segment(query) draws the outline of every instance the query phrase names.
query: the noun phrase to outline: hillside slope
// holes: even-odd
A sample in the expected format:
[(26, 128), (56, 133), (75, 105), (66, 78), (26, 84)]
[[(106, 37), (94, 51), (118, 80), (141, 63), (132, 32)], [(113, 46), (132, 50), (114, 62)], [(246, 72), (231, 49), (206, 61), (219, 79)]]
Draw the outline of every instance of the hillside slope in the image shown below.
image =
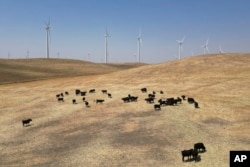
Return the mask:
[(31, 81), (53, 78), (64, 77), (81, 76), (88, 75), (103, 74), (121, 70), (137, 67), (144, 64), (129, 63), (131, 64), (105, 64), (95, 63), (77, 60), (63, 59), (6, 59), (0, 59), (0, 75), (1, 79), (0, 84), (20, 82)]
[[(249, 87), (250, 81), (250, 54), (224, 54), (222, 55), (208, 55), (191, 57), (176, 61), (144, 66), (106, 74), (60, 78), (32, 82), (0, 85), (0, 92), (2, 93), (0, 107), (0, 150), (1, 154), (0, 161), (0, 166), (49, 166), (115, 166), (135, 166), (178, 167), (182, 166), (229, 167), (229, 150), (250, 150), (250, 91)], [(200, 108), (196, 109), (185, 101), (175, 106), (165, 106), (159, 111), (154, 111), (154, 106), (160, 98), (177, 97), (183, 95), (194, 98), (199, 104)], [(199, 153), (199, 161), (182, 161), (181, 150), (192, 148), (195, 142), (203, 142), (208, 150), (203, 153)], [(96, 88), (96, 93), (87, 93), (86, 99), (91, 106), (86, 108), (81, 96), (75, 96), (75, 89), (86, 91)], [(123, 103), (122, 98), (129, 94), (139, 97), (137, 102)], [(155, 103), (149, 104), (144, 100), (152, 90), (156, 92)], [(55, 95), (66, 91), (70, 92), (68, 96), (64, 96), (64, 102), (58, 102)], [(33, 118), (31, 126), (23, 127), (21, 121), (25, 118)], [(106, 88), (112, 95), (112, 99), (100, 91)], [(105, 99), (104, 104), (96, 104), (96, 99)], [(139, 90), (145, 86), (149, 92), (143, 93)], [(72, 104), (73, 99), (77, 100), (77, 104)], [(161, 89), (165, 94), (159, 94)]]

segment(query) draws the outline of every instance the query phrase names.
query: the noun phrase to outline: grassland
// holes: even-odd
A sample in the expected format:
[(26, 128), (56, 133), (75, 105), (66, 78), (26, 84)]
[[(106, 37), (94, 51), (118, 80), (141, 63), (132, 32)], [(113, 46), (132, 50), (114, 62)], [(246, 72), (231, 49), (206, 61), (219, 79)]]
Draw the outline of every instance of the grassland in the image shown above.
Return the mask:
[(114, 64), (105, 64), (88, 62), (84, 61), (65, 59), (0, 59), (0, 69), (1, 77), (0, 84), (12, 83), (19, 82), (23, 82), (39, 80), (63, 77), (81, 76), (90, 75), (103, 74), (123, 70), (140, 66), (145, 64), (132, 63)]
[[(143, 66), (104, 74), (100, 70), (100, 74), (71, 77), (57, 78), (31, 82), (0, 85), (1, 96), (0, 101), (0, 128), (0, 166), (105, 166), (156, 166), (177, 167), (184, 166), (229, 167), (229, 150), (250, 150), (250, 54), (222, 54), (213, 55), (197, 56), (175, 61)], [(181, 105), (163, 107), (161, 111), (154, 111), (152, 104), (148, 104), (143, 100), (147, 95), (140, 92), (141, 87), (147, 87), (149, 91), (156, 91), (156, 99), (185, 95), (196, 99), (199, 103), (200, 108), (196, 109), (185, 101)], [(191, 148), (195, 142), (204, 142), (208, 150), (204, 153), (200, 153), (200, 162), (182, 162), (181, 150)], [(75, 96), (74, 92), (77, 88), (83, 90), (96, 89), (96, 93), (87, 95), (87, 99), (90, 103), (91, 108), (86, 108), (82, 102), (80, 96)], [(139, 96), (138, 102), (125, 104), (120, 99), (128, 94)], [(71, 94), (65, 97), (65, 103), (58, 103), (55, 94), (67, 91)], [(25, 118), (33, 118), (31, 126), (22, 127), (21, 120)], [(101, 89), (106, 89), (112, 94), (113, 98), (108, 98), (107, 95), (101, 93)], [(98, 98), (105, 98), (104, 104), (95, 104), (94, 100)], [(72, 98), (77, 100), (78, 104), (72, 105)], [(159, 94), (160, 90), (164, 90), (164, 94)]]

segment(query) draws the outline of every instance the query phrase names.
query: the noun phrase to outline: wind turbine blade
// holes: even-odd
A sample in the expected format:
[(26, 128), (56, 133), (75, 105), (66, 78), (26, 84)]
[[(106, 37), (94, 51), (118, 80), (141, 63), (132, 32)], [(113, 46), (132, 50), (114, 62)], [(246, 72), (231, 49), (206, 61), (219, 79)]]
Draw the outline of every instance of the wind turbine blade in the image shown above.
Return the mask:
[(207, 53), (209, 53), (209, 51), (208, 47), (206, 47)]
[(183, 43), (185, 39), (185, 36), (183, 37), (181, 42)]

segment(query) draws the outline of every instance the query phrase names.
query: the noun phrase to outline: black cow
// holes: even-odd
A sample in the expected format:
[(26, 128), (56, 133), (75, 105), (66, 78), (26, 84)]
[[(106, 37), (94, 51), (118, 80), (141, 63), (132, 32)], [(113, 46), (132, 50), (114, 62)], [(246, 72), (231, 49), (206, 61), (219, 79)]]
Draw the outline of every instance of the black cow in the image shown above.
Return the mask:
[(91, 89), (90, 88), (89, 93), (95, 93), (95, 89)]
[(177, 97), (177, 101), (178, 103), (182, 103), (182, 99), (179, 97)]
[(85, 90), (84, 92), (80, 92), (81, 97), (82, 96), (86, 96), (86, 92), (87, 93)]
[(82, 99), (84, 103), (85, 99), (86, 100), (84, 96)]
[(167, 102), (164, 100), (161, 99), (159, 100), (158, 101), (161, 106), (166, 105), (167, 105)]
[(164, 93), (161, 89), (160, 94), (164, 94)]
[(27, 125), (33, 120), (30, 118), (28, 119), (26, 119), (22, 120), (22, 122), (23, 126)]
[(90, 107), (88, 101), (85, 101), (85, 105), (86, 107)]
[(150, 97), (149, 98), (145, 98), (145, 101), (148, 103), (154, 103), (154, 98)]
[(69, 95), (69, 94), (66, 90), (65, 95)]
[(184, 157), (188, 157), (188, 160), (191, 159), (192, 155), (194, 150), (192, 149), (188, 149), (190, 150), (185, 150), (181, 151), (182, 155), (182, 161), (184, 161)]
[(102, 99), (97, 99), (95, 100), (97, 105), (97, 103), (103, 103), (105, 101)]
[(157, 93), (154, 91), (151, 93), (155, 95)]
[(177, 105), (177, 99), (171, 98), (167, 98), (166, 103), (166, 105), (173, 105), (171, 106), (176, 105)]
[(130, 98), (129, 97), (125, 97), (121, 99), (125, 102), (124, 103), (131, 101), (130, 100)]
[(108, 93), (108, 97), (111, 98), (112, 98), (112, 94), (110, 93)]
[(107, 90), (102, 90), (103, 95), (104, 94), (107, 94)]
[(58, 98), (62, 95), (60, 94), (58, 94), (57, 93), (56, 98)]
[(189, 104), (193, 104), (195, 102), (194, 98), (189, 98), (187, 99)]
[(141, 91), (142, 93), (146, 93), (147, 92), (147, 88), (142, 88)]
[(64, 97), (63, 93), (61, 93), (61, 96)]
[(138, 96), (130, 96), (129, 99), (129, 101), (134, 102), (136, 102), (138, 98)]
[(77, 104), (75, 99), (73, 99), (72, 102), (73, 104)]
[(194, 103), (194, 107), (197, 108), (199, 108), (198, 104), (199, 103), (195, 101)]
[(63, 97), (59, 97), (58, 100), (59, 103), (61, 101), (64, 102), (64, 98)]
[(183, 100), (187, 100), (185, 99), (185, 95), (183, 95), (181, 96)]
[(159, 104), (155, 104), (154, 107), (155, 110), (161, 110), (161, 105)]
[(148, 94), (148, 97), (151, 98), (155, 98), (155, 94)]
[(81, 93), (80, 89), (76, 89), (75, 92), (76, 95), (79, 95)]
[(194, 149), (197, 149), (199, 153), (200, 151), (205, 152), (206, 150), (205, 145), (202, 143), (197, 143), (195, 144), (194, 145)]

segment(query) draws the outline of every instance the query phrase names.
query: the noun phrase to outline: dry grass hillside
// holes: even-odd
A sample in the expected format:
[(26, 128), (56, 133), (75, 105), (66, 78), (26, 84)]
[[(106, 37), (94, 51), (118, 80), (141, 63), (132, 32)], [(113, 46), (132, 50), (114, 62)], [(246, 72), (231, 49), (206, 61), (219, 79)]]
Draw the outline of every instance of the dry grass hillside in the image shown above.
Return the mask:
[(103, 74), (117, 71), (137, 67), (145, 64), (130, 63), (118, 64), (107, 64), (95, 63), (77, 60), (63, 59), (0, 59), (0, 78), (1, 76), (0, 84), (4, 84), (8, 83), (32, 81), (44, 79), (48, 79), (62, 77), (68, 77), (77, 76), (90, 75)]
[[(220, 55), (213, 55), (197, 56), (175, 61), (152, 65), (148, 65), (106, 74), (61, 78), (22, 83), (0, 85), (1, 96), (0, 101), (0, 128), (0, 166), (91, 166), (113, 167), (129, 166), (141, 166), (178, 167), (182, 166), (229, 167), (229, 150), (250, 150), (250, 54), (224, 54)], [(146, 86), (149, 94), (156, 90), (156, 103), (160, 98), (175, 97), (183, 95), (194, 98), (199, 104), (200, 108), (196, 109), (185, 101), (175, 106), (165, 106), (159, 111), (154, 111), (153, 104), (148, 104), (143, 100), (148, 96), (139, 90)], [(181, 150), (192, 148), (195, 142), (203, 142), (208, 150), (203, 153), (199, 153), (200, 158), (199, 162), (182, 162)], [(75, 96), (75, 89), (88, 90), (96, 88), (96, 93), (87, 93), (86, 100), (90, 103), (90, 107), (86, 108), (80, 96)], [(138, 102), (124, 103), (121, 99), (129, 94), (139, 97)], [(64, 102), (57, 102), (56, 94), (66, 91), (70, 94), (64, 97)], [(30, 126), (23, 127), (21, 121), (24, 117), (33, 119)], [(113, 98), (108, 98), (107, 95), (101, 93), (101, 89), (106, 89), (112, 94)], [(95, 104), (94, 99), (105, 99), (104, 104)], [(72, 99), (76, 99), (78, 104), (72, 105)], [(160, 89), (165, 94), (159, 94)]]

